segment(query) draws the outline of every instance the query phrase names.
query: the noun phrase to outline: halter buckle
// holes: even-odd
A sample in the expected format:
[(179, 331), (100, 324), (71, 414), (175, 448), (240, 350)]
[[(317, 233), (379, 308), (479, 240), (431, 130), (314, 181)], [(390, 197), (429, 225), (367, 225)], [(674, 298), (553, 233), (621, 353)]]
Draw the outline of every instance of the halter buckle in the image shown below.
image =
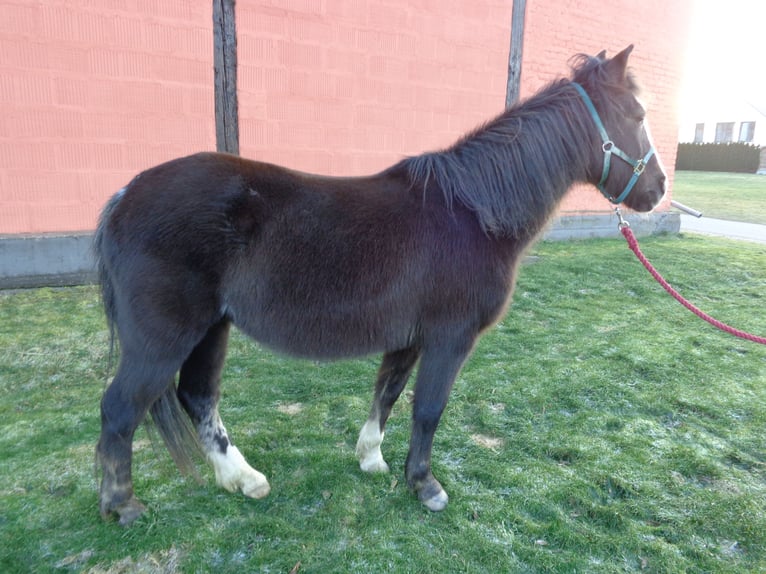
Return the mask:
[(633, 173), (637, 176), (642, 174), (645, 170), (646, 164), (643, 159), (639, 159), (634, 167)]

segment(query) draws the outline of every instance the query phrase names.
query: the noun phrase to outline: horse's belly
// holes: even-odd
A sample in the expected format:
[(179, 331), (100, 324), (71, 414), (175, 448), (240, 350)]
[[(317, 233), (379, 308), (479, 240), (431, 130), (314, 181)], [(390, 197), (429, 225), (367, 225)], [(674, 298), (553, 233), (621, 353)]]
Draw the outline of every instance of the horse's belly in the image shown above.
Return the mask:
[(314, 309), (297, 306), (279, 305), (261, 309), (261, 313), (243, 315), (236, 312), (232, 313), (234, 324), (249, 336), (277, 352), (301, 357), (319, 359), (334, 359), (366, 355), (387, 350), (404, 348), (411, 345), (414, 339), (415, 327), (414, 321), (397, 313), (388, 312), (375, 305), (360, 305), (351, 310), (343, 310), (331, 304), (322, 309)]

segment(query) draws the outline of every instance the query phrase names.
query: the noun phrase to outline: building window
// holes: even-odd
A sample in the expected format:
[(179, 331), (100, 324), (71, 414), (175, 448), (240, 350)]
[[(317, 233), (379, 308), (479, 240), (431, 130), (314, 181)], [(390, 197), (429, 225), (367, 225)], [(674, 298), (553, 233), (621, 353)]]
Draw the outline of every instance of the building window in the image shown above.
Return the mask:
[(716, 126), (715, 143), (729, 143), (733, 141), (733, 136), (734, 122), (718, 122)]
[(750, 121), (746, 122), (741, 122), (738, 141), (741, 142), (752, 143), (754, 135), (755, 123), (754, 121)]
[(695, 143), (702, 143), (704, 138), (704, 123), (697, 123), (695, 126), (694, 140), (692, 141)]

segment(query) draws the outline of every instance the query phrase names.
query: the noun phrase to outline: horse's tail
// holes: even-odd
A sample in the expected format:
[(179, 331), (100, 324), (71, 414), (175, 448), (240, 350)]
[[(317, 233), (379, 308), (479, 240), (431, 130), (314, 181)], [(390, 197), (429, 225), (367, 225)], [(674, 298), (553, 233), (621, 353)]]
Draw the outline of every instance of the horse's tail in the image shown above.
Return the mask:
[(186, 475), (190, 475), (198, 481), (202, 482), (196, 463), (203, 450), (200, 445), (197, 432), (178, 399), (174, 382), (171, 382), (160, 397), (149, 408), (153, 425), (146, 421), (147, 430), (151, 431), (155, 428), (159, 433), (174, 462), (181, 473)]
[[(157, 430), (175, 463), (183, 474), (191, 474), (200, 481), (195, 462), (201, 451), (196, 432), (190, 419), (186, 414), (177, 396), (174, 381), (170, 381), (164, 392), (149, 408), (153, 425), (147, 424), (148, 430)], [(103, 209), (94, 237), (93, 247), (105, 314), (109, 330), (110, 343), (108, 372), (112, 371), (114, 360), (118, 350), (117, 327), (118, 320), (114, 280), (108, 263), (110, 251), (114, 249), (107, 230), (114, 211), (122, 198), (124, 191), (120, 191), (111, 198)]]
[(93, 250), (95, 258), (98, 279), (101, 289), (102, 301), (109, 331), (109, 339), (110, 343), (108, 372), (111, 372), (115, 354), (116, 342), (116, 330), (117, 312), (114, 285), (107, 263), (108, 242), (107, 237), (107, 229), (114, 210), (122, 197), (123, 190), (112, 196), (102, 211), (93, 241)]

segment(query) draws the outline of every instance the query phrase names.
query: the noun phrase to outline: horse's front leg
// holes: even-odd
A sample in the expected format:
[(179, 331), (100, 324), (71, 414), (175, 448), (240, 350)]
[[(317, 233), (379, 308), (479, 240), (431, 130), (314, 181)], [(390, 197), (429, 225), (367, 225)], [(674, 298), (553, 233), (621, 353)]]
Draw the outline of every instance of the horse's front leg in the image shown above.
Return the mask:
[(392, 408), (405, 386), (419, 355), (419, 350), (414, 347), (393, 352), (389, 352), (384, 355), (378, 374), (373, 402), (368, 419), (362, 427), (356, 447), (356, 453), (359, 460), (361, 470), (368, 472), (388, 472), (389, 468), (382, 455), (380, 447), (384, 436), (385, 426)]
[(405, 474), (409, 487), (415, 490), (420, 501), (432, 511), (442, 511), (448, 503), (448, 496), (442, 486), (434, 477), (431, 470), (431, 456), (434, 434), (447, 402), (454, 381), (473, 344), (473, 337), (465, 340), (452, 341), (447, 344), (426, 347), (421, 360), (415, 388), (411, 442), (406, 464)]

